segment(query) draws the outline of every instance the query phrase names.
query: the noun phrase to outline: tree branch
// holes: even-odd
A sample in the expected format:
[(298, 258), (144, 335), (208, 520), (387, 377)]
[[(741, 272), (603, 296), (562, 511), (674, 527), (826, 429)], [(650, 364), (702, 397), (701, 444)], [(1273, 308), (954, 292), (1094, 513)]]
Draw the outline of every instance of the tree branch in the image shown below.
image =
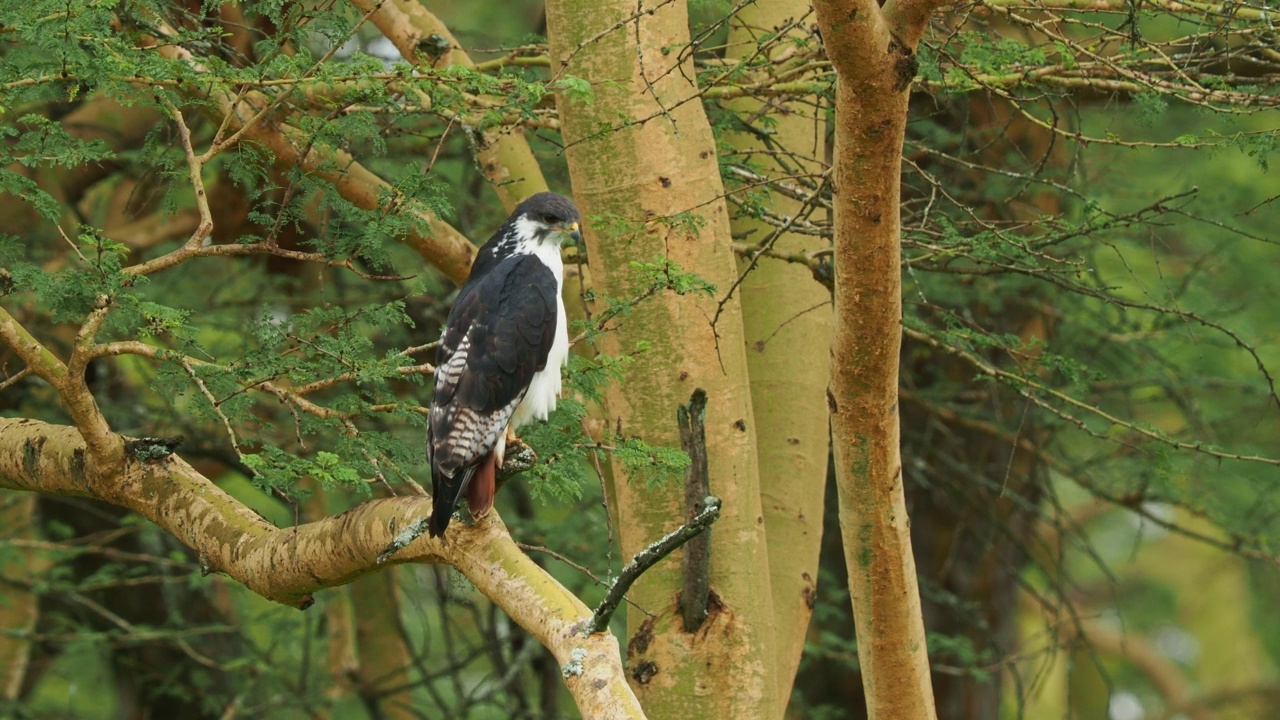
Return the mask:
[(889, 27), (873, 0), (820, 0), (814, 3), (819, 27), (837, 75), (832, 170), (834, 314), (830, 385), (827, 391), (840, 524), (869, 719), (932, 720), (936, 717), (917, 574), (913, 554), (903, 481), (898, 400), (902, 332), (901, 169), (910, 88), (916, 69), (913, 37), (901, 37)]
[[(359, 163), (348, 153), (340, 149), (316, 147), (302, 130), (280, 122), (268, 122), (266, 115), (279, 102), (256, 90), (237, 95), (227, 90), (210, 90), (184, 87), (183, 90), (206, 97), (215, 102), (220, 113), (231, 118), (227, 126), (234, 130), (233, 137), (241, 137), (262, 145), (272, 152), (276, 166), (287, 169), (295, 167), (331, 182), (343, 197), (364, 210), (384, 210), (387, 203), (386, 196), (395, 192), (392, 186)], [(477, 248), (456, 229), (439, 218), (424, 211), (411, 211), (420, 216), (427, 226), (427, 232), (413, 232), (397, 239), (413, 248), (423, 258), (437, 267), (456, 283), (461, 284), (467, 276)], [(149, 44), (142, 44), (168, 59), (186, 62), (197, 70), (205, 70), (192, 53), (179, 44), (151, 37)], [(175, 255), (180, 250), (151, 262)], [(177, 257), (175, 263), (187, 258)]]
[(711, 496), (704, 498), (704, 509), (688, 522), (637, 553), (623, 570), (593, 614), (587, 626), (587, 632), (593, 634), (605, 632), (614, 613), (633, 583), (647, 570), (663, 558), (706, 530), (720, 517), (721, 499)]
[[(301, 609), (310, 606), (314, 591), (341, 585), (378, 569), (377, 555), (403, 530), (430, 513), (430, 500), (419, 496), (368, 501), (342, 514), (291, 528), (276, 528), (219, 488), (175, 454), (150, 463), (129, 459), (120, 473), (98, 473), (85, 466), (85, 443), (75, 428), (25, 419), (0, 418), (0, 487), (59, 495), (97, 498), (139, 513), (193, 549), (205, 567), (228, 575), (263, 597)], [(585, 605), (518, 549), (495, 511), (473, 526), (455, 526), (445, 539), (417, 538), (388, 562), (447, 563), (457, 568), (483, 593), (551, 651), (567, 670), (564, 681), (584, 717), (641, 719), (644, 715), (626, 682), (616, 638), (607, 633), (584, 634), (594, 617)]]
[(65, 364), (35, 338), (4, 309), (0, 307), (0, 341), (9, 346), (27, 365), (26, 369), (48, 382), (56, 391), (61, 402), (84, 436), (93, 461), (105, 470), (115, 466), (123, 459), (123, 442), (116, 442), (100, 409), (85, 383), (84, 374), (88, 346), (92, 335), (105, 317), (105, 307), (95, 310), (77, 334), (76, 345), (69, 363)]
[(928, 26), (931, 17), (941, 7), (947, 4), (949, 0), (886, 0), (882, 10), (891, 33), (908, 48), (915, 49)]
[[(406, 61), (416, 66), (424, 64), (437, 66), (454, 65), (472, 68), (476, 66), (444, 24), (417, 0), (349, 0), (352, 4), (367, 13), (372, 13), (371, 20), (394, 45)], [(519, 127), (478, 129), (475, 122), (460, 117), (473, 149), (478, 167), (493, 187), (507, 211), (511, 211), (523, 199), (548, 189), (539, 164)], [(434, 55), (423, 50), (433, 38), (440, 38), (447, 47)]]

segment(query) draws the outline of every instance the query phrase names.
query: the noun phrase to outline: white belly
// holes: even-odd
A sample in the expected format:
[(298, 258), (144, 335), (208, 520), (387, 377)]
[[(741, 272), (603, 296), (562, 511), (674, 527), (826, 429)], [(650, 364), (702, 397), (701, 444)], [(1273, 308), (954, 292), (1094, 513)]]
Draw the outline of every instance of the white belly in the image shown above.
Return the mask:
[(566, 313), (563, 302), (563, 265), (558, 244), (540, 244), (533, 252), (552, 270), (557, 282), (556, 302), (557, 308), (556, 332), (544, 369), (536, 373), (523, 400), (513, 413), (511, 427), (516, 428), (535, 420), (545, 420), (556, 407), (561, 388), (561, 368), (568, 363), (569, 348)]
[(567, 364), (569, 352), (566, 315), (562, 299), (557, 295), (557, 322), (556, 333), (544, 369), (535, 373), (529, 388), (523, 400), (513, 413), (511, 427), (516, 428), (535, 420), (546, 420), (548, 416), (556, 407), (558, 397), (561, 391), (561, 368)]

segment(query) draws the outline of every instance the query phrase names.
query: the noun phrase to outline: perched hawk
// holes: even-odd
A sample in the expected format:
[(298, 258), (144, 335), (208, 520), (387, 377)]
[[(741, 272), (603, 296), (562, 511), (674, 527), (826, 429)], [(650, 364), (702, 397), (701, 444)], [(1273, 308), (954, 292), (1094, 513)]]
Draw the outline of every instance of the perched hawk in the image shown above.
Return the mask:
[(427, 451), (432, 470), (433, 508), (428, 530), (433, 538), (444, 534), (460, 496), (465, 495), (473, 517), (482, 517), (493, 506), (496, 468), (502, 465), (507, 431), (536, 419), (544, 420), (555, 407), (561, 387), (560, 368), (567, 362), (569, 349), (565, 311), (561, 295), (564, 271), (559, 248), (565, 239), (579, 240), (579, 213), (569, 199), (547, 191), (525, 199), (479, 252), (446, 322), (436, 360), (434, 392), (430, 406)]

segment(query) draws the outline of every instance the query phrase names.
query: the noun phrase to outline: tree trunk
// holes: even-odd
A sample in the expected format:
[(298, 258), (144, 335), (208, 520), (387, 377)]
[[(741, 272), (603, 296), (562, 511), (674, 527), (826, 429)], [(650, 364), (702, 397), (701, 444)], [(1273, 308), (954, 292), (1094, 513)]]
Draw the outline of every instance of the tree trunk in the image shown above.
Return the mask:
[[(664, 293), (639, 305), (607, 339), (603, 351), (633, 353), (637, 341), (648, 341), (651, 349), (635, 354), (624, 379), (609, 388), (609, 427), (656, 444), (680, 447), (675, 411), (699, 388), (708, 393), (705, 431), (711, 493), (724, 499), (723, 513), (712, 532), (710, 614), (695, 633), (685, 632), (679, 610), (680, 564), (672, 559), (653, 568), (634, 587), (629, 597), (654, 616), (628, 612), (629, 674), (649, 717), (772, 718), (778, 715), (772, 606), (741, 314), (736, 299), (725, 302), (720, 315), (716, 298)], [(692, 63), (679, 49), (689, 45), (688, 19), (684, 3), (583, 2), (561, 0), (547, 4), (547, 16), (554, 69), (596, 81), (592, 102), (557, 96), (575, 196), (587, 220), (587, 242), (595, 291), (615, 299), (629, 299), (648, 286), (630, 264), (665, 258), (715, 284), (720, 298), (737, 277), (713, 137), (696, 93)], [(684, 518), (683, 488), (674, 483), (652, 488), (615, 465), (619, 535), (624, 556), (629, 556), (679, 524)]]
[(412, 665), (411, 653), (403, 634), (396, 586), (399, 573), (398, 568), (388, 568), (382, 572), (364, 577), (351, 585), (352, 608), (356, 623), (358, 667), (358, 692), (373, 716), (387, 720), (411, 720), (420, 716), (413, 706), (409, 669)]
[[(785, 707), (795, 680), (815, 599), (829, 448), (829, 418), (825, 395), (830, 379), (829, 356), (832, 321), (829, 291), (803, 265), (762, 258), (755, 264), (750, 256), (738, 259), (738, 272), (749, 272), (740, 289), (760, 474), (762, 506), (767, 536), (777, 652), (777, 680), (781, 707)], [(776, 154), (750, 155), (754, 167), (775, 178), (803, 174), (822, 175), (827, 119), (817, 115), (817, 96), (765, 101), (746, 98), (727, 103), (745, 119), (768, 120), (768, 138), (749, 132), (735, 132), (726, 138), (736, 150), (782, 150), (785, 160)], [(730, 24), (728, 55), (739, 60), (755, 54), (758, 43), (809, 12), (808, 0), (777, 0), (745, 6)], [(733, 234), (754, 247), (768, 240), (774, 250), (791, 256), (828, 248), (826, 238), (792, 232), (777, 233), (774, 225), (739, 214), (733, 221)], [(802, 202), (774, 191), (769, 198), (770, 209), (779, 216), (792, 217), (810, 209)], [(807, 36), (803, 24), (786, 35)], [(784, 52), (792, 46), (781, 40), (774, 49)]]
[(915, 73), (914, 49), (929, 15), (927, 6), (889, 1), (882, 9), (873, 2), (815, 2), (820, 31), (837, 75), (833, 192), (835, 241), (835, 314), (830, 401), (835, 472), (838, 489), (841, 529), (857, 632), (858, 652), (870, 719), (936, 718), (916, 573), (902, 481), (898, 395), (902, 303), (901, 288), (900, 203), (901, 160), (910, 83)]
[[(19, 634), (34, 631), (38, 615), (38, 595), (28, 587), (9, 584), (5, 579), (12, 577), (33, 580), (42, 575), (45, 563), (37, 559), (35, 553), (14, 548), (4, 548), (0, 558), (0, 629), (0, 701), (15, 701), (19, 699), (30, 660), (32, 642)], [(32, 538), (37, 495), (4, 492), (0, 494), (0, 541)]]

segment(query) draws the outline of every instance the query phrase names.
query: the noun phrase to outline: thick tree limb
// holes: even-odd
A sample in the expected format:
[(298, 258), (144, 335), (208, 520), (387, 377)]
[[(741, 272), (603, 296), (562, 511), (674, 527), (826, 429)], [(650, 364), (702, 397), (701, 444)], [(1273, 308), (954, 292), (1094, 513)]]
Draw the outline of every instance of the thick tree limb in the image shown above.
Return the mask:
[(941, 7), (947, 4), (949, 0), (886, 0), (882, 11), (892, 33), (901, 42), (908, 47), (914, 49), (918, 44), (933, 14)]
[[(776, 642), (753, 418), (740, 306), (736, 296), (727, 302), (714, 329), (707, 320), (718, 313), (717, 297), (665, 293), (636, 308), (619, 329), (600, 338), (602, 353), (628, 352), (636, 340), (680, 348), (678, 353), (639, 353), (628, 367), (628, 382), (610, 384), (606, 394), (607, 422), (655, 444), (675, 445), (680, 440), (670, 412), (700, 386), (714, 401), (707, 411), (706, 440), (711, 491), (724, 502), (712, 543), (714, 556), (734, 557), (723, 567), (712, 564), (711, 581), (721, 602), (697, 634), (684, 633), (674, 599), (680, 588), (680, 566), (661, 562), (637, 580), (628, 597), (655, 613), (652, 618), (629, 612), (628, 628), (634, 686), (653, 715), (768, 720), (781, 717), (784, 703), (775, 685)], [(568, 92), (557, 93), (561, 127), (575, 198), (585, 218), (620, 218), (597, 227), (588, 222), (585, 235), (593, 288), (601, 295), (633, 298), (645, 292), (647, 281), (630, 267), (637, 258), (664, 258), (720, 288), (729, 287), (737, 276), (715, 138), (701, 103), (692, 54), (678, 49), (692, 46), (686, 3), (658, 0), (579, 3), (561, 0), (545, 3), (553, 71), (592, 80), (593, 99), (587, 103)], [(620, 518), (618, 537), (625, 556), (633, 556), (671, 528), (671, 519), (684, 517), (684, 496), (679, 484), (652, 489), (616, 461), (609, 503)]]
[[(268, 117), (277, 108), (274, 100), (258, 90), (237, 94), (224, 90), (214, 90), (206, 96), (216, 102), (221, 121), (230, 132), (228, 139), (216, 141), (199, 160), (209, 160), (214, 153), (229, 146), (234, 139), (242, 138), (259, 144), (271, 150), (276, 166), (287, 169), (295, 167), (331, 182), (344, 198), (364, 210), (384, 210), (395, 195), (391, 185), (357, 162), (344, 150), (316, 146), (302, 130)], [(410, 233), (398, 239), (411, 247), (424, 259), (437, 267), (454, 282), (460, 284), (465, 281), (477, 248), (456, 229), (436, 216), (419, 211), (428, 231)], [(164, 57), (185, 62), (202, 70), (198, 59), (190, 51), (178, 44), (153, 39), (149, 47)], [(205, 88), (183, 88), (196, 93), (205, 93)]]
[(27, 369), (51, 385), (78, 428), (84, 433), (90, 454), (86, 462), (93, 463), (107, 471), (118, 467), (123, 459), (123, 442), (114, 442), (108, 425), (85, 383), (84, 365), (87, 361), (86, 351), (94, 333), (105, 317), (105, 309), (95, 310), (76, 335), (76, 348), (66, 365), (35, 338), (4, 309), (0, 307), (0, 341), (9, 346), (26, 364)]
[[(817, 593), (830, 438), (826, 392), (830, 381), (829, 355), (832, 332), (829, 224), (827, 218), (825, 142), (817, 137), (830, 85), (793, 98), (744, 98), (727, 102), (751, 128), (767, 128), (767, 132), (725, 133), (723, 140), (734, 148), (733, 162), (750, 162), (750, 168), (729, 164), (726, 173), (770, 193), (768, 207), (732, 215), (734, 236), (751, 238), (751, 246), (733, 244), (741, 279), (740, 293), (760, 470), (761, 504), (767, 540), (776, 641), (778, 697), (791, 698), (804, 650)], [(775, 0), (746, 4), (730, 23), (725, 58), (742, 68), (766, 57), (778, 63), (797, 62), (796, 68), (811, 68), (829, 76), (829, 62), (805, 51), (817, 45), (811, 28), (814, 20), (809, 0)], [(739, 206), (736, 194), (728, 201)]]
[[(0, 418), (0, 487), (59, 495), (97, 498), (140, 513), (193, 549), (208, 569), (224, 573), (264, 597), (299, 608), (307, 608), (315, 591), (344, 584), (378, 569), (377, 556), (401, 530), (430, 513), (430, 500), (419, 496), (369, 501), (342, 514), (292, 528), (275, 528), (174, 455), (148, 464), (129, 458), (120, 473), (99, 473), (86, 466), (86, 443), (75, 428), (25, 419)], [(453, 527), (445, 539), (418, 538), (389, 562), (447, 563), (455, 567), (514, 620), (547, 647), (567, 669), (565, 683), (585, 718), (644, 718), (638, 703), (625, 680), (617, 640), (609, 633), (583, 634), (592, 619), (591, 611), (522, 552), (511, 539), (496, 512), (474, 525)]]

